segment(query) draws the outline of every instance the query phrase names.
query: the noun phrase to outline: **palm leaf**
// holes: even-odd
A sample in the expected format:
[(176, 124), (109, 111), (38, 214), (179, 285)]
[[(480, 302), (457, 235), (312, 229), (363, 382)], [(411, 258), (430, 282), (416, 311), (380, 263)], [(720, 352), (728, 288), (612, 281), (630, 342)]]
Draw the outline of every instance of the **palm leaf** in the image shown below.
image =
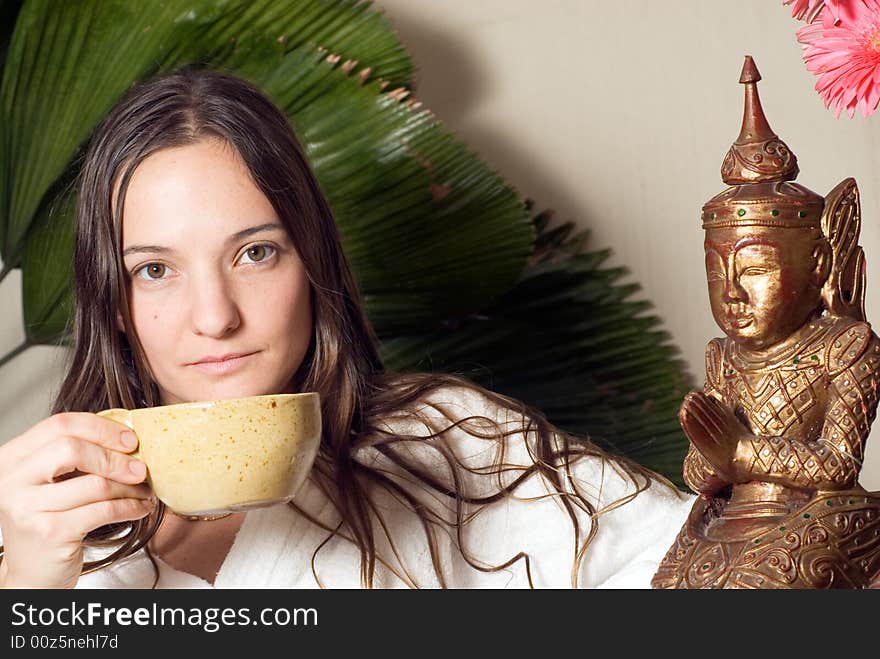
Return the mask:
[(545, 214), (534, 219), (538, 235), (535, 261), (524, 270), (517, 284), (495, 304), (428, 334), (400, 335), (383, 342), (383, 356), (390, 367), (403, 370), (430, 370), (460, 373), (496, 391), (519, 398), (544, 411), (552, 422), (575, 434), (584, 435), (659, 472), (681, 485), (681, 464), (688, 444), (677, 421), (677, 410), (691, 383), (658, 319), (646, 314), (651, 305), (631, 299), (638, 287), (619, 282), (626, 274), (623, 269), (602, 267), (610, 252), (579, 253), (586, 235), (568, 237), (573, 225), (569, 224), (549, 230)]
[[(2, 72), (9, 44), (15, 23), (23, 0), (0, 0), (0, 72)], [(4, 206), (3, 183), (6, 179), (6, 158), (2, 157), (5, 152), (5, 132), (0, 126), (0, 260), (4, 260), (4, 265), (0, 272), (0, 282), (11, 269), (2, 257), (2, 240), (6, 214)]]
[(76, 206), (76, 195), (69, 190), (54, 198), (53, 203), (46, 205), (44, 213), (36, 220), (28, 238), (22, 262), (22, 292), (25, 338), (31, 344), (55, 344), (66, 341), (68, 320), (72, 307), (70, 286), (73, 278), (72, 263)]
[(0, 0), (0, 72), (4, 63), (9, 42), (17, 16), (22, 4), (23, 0)]
[(0, 180), (0, 254), (8, 268), (18, 264), (26, 235), (47, 192), (69, 165), (75, 153), (97, 123), (136, 79), (189, 62), (213, 63), (235, 50), (238, 39), (250, 33), (271, 37), (282, 51), (307, 43), (318, 43), (358, 58), (374, 57), (374, 73), (398, 84), (409, 84), (410, 61), (383, 18), (355, 0), (347, 0), (330, 5), (320, 0), (279, 3), (269, 0), (155, 0), (147, 4), (120, 0), (71, 0), (61, 3), (44, 0), (28, 0), (20, 10), (9, 47), (0, 88), (0, 145), (5, 141), (3, 162), (8, 174)]
[(243, 67), (238, 72), (253, 77), (289, 113), (317, 176), (334, 209), (346, 249), (361, 288), (370, 318), (380, 337), (420, 329), (493, 302), (514, 283), (531, 250), (533, 232), (524, 204), (510, 187), (461, 144), (429, 113), (400, 102), (400, 94), (381, 94), (381, 83), (363, 84), (364, 77), (336, 61), (302, 49), (284, 55), (264, 78)]

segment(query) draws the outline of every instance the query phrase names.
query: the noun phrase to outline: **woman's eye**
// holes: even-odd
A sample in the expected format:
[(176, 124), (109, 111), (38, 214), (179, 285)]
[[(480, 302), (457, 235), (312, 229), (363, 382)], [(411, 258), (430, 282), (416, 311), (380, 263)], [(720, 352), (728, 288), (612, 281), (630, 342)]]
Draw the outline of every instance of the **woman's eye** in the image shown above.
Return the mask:
[(254, 263), (261, 262), (268, 259), (274, 254), (275, 248), (270, 245), (262, 244), (258, 245), (254, 245), (246, 249), (241, 258), (247, 258), (249, 261)]
[(740, 276), (758, 276), (766, 274), (767, 270), (762, 268), (755, 267), (751, 267), (745, 269), (740, 272)]
[(142, 279), (155, 280), (161, 279), (166, 273), (167, 268), (164, 264), (156, 263), (150, 263), (140, 267), (134, 272), (134, 276), (139, 277)]

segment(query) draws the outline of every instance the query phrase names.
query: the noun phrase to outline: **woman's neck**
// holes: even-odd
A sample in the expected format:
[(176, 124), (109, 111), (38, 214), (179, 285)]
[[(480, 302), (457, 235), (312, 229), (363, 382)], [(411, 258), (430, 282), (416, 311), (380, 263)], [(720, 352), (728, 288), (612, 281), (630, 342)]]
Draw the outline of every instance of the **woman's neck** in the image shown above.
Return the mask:
[(243, 522), (246, 513), (242, 512), (211, 521), (196, 521), (182, 518), (170, 513), (165, 515), (159, 528), (148, 545), (151, 552), (165, 563), (180, 571), (195, 575), (213, 584)]

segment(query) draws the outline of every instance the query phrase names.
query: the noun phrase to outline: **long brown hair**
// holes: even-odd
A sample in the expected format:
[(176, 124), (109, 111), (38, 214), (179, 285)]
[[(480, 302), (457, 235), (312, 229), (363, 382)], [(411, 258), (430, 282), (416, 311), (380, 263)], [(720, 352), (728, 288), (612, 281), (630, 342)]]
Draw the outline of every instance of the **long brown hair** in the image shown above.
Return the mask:
[[(360, 549), (362, 585), (372, 588), (377, 561), (389, 562), (377, 554), (377, 529), (388, 530), (374, 501), (379, 487), (418, 513), (440, 585), (446, 584), (435, 541), (438, 520), (388, 474), (354, 459), (355, 451), (366, 443), (376, 448), (427, 489), (449, 500), (455, 513), (452, 523), (465, 559), (477, 569), (493, 571), (521, 559), (528, 568), (528, 555), (518, 555), (505, 565), (485, 567), (471, 560), (460, 541), (466, 510), (512, 495), (519, 483), (537, 471), (556, 489), (575, 527), (574, 583), (584, 549), (596, 530), (597, 511), (571, 482), (570, 465), (582, 455), (604, 458), (634, 481), (636, 494), (650, 484), (649, 471), (627, 460), (609, 457), (588, 441), (570, 437), (550, 425), (541, 413), (516, 400), (488, 392), (457, 376), (440, 374), (398, 374), (385, 372), (377, 347), (378, 342), (363, 311), (358, 288), (345, 257), (333, 214), (284, 114), (253, 85), (221, 72), (188, 69), (137, 85), (114, 108), (93, 135), (80, 172), (71, 362), (52, 411), (95, 411), (112, 407), (138, 408), (162, 404), (130, 317), (127, 276), (121, 259), (122, 217), (125, 196), (132, 173), (145, 158), (161, 149), (218, 137), (237, 150), (257, 185), (275, 209), (298, 251), (311, 284), (314, 330), (306, 356), (294, 377), (294, 390), (319, 392), (322, 404), (322, 442), (311, 478), (330, 498), (342, 521), (326, 531), (350, 540)], [(515, 431), (534, 437), (533, 461), (519, 476), (490, 494), (470, 492), (455, 475), (467, 468), (444, 447), (443, 438), (452, 427), (462, 428), (474, 436), (497, 442)], [(477, 391), (495, 404), (520, 415), (522, 426), (513, 431), (483, 417), (460, 418), (435, 404), (448, 423), (431, 422), (428, 436), (402, 436), (388, 431), (383, 421), (402, 411), (419, 417), (418, 406), (430, 393), (451, 385)], [(166, 512), (161, 505), (148, 518), (96, 529), (85, 538), (86, 545), (109, 545), (116, 549), (104, 559), (84, 564), (84, 572), (94, 571), (146, 547)], [(409, 441), (429, 442), (449, 465), (453, 478), (441, 478), (394, 449)], [(577, 508), (590, 515), (591, 529), (579, 529)], [(121, 313), (126, 333), (118, 331), (115, 313)]]

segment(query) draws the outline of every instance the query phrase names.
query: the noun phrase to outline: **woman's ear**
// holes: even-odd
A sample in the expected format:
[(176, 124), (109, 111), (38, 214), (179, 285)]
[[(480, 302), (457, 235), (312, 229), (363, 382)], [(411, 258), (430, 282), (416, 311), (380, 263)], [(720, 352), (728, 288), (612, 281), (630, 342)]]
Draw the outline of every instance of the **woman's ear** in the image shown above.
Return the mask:
[(125, 333), (125, 328), (123, 319), (121, 313), (117, 311), (116, 315), (116, 319), (117, 327), (120, 332)]

